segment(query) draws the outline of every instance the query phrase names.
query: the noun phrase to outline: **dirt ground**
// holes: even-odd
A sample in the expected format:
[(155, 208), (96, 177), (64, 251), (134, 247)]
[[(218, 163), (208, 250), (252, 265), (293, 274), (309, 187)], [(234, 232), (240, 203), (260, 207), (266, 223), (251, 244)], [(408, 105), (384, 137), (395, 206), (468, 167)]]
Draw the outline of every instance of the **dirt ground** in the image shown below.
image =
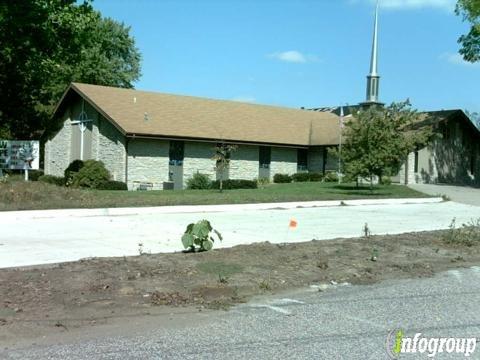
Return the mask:
[(348, 282), (354, 284), (368, 284), (387, 279), (427, 277), (444, 270), (480, 264), (480, 246), (449, 245), (442, 241), (442, 231), (385, 236), (372, 236), (354, 239), (343, 239), (279, 245), (264, 243), (200, 253), (146, 254), (140, 256), (117, 258), (97, 258), (46, 266), (0, 270), (0, 344), (7, 346), (26, 339), (34, 341), (45, 336), (109, 323), (120, 317), (150, 316), (187, 309), (196, 312), (211, 309), (226, 309), (233, 304), (247, 301), (251, 297), (262, 294), (271, 294), (315, 284)]

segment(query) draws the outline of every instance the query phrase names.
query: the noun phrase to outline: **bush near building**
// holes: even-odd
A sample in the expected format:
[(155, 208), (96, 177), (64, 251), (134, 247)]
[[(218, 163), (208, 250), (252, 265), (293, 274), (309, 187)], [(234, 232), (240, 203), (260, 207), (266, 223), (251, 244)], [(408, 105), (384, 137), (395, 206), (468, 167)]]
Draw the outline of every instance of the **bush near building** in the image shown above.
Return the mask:
[(292, 178), (291, 176), (287, 174), (282, 174), (278, 173), (274, 175), (273, 179), (274, 183), (290, 183), (292, 182)]
[(211, 181), (208, 175), (197, 172), (192, 177), (187, 180), (187, 189), (198, 190), (203, 190), (210, 189), (211, 187)]
[(99, 190), (121, 190), (125, 191), (128, 190), (127, 184), (123, 182), (119, 181), (116, 181), (110, 180), (99, 184), (97, 188)]
[[(257, 189), (258, 187), (257, 181), (253, 180), (235, 179), (230, 179), (226, 180), (223, 180), (223, 189), (227, 190), (236, 189)], [(211, 188), (214, 189), (219, 189), (220, 187), (220, 181), (216, 180), (211, 183)]]
[(100, 185), (109, 181), (111, 177), (109, 171), (105, 167), (104, 163), (100, 161), (92, 160), (86, 160), (84, 163), (82, 168), (73, 176), (72, 181), (72, 186), (76, 187), (97, 189)]
[(65, 184), (65, 178), (51, 175), (43, 175), (38, 178), (38, 181), (42, 182), (59, 186), (64, 186)]

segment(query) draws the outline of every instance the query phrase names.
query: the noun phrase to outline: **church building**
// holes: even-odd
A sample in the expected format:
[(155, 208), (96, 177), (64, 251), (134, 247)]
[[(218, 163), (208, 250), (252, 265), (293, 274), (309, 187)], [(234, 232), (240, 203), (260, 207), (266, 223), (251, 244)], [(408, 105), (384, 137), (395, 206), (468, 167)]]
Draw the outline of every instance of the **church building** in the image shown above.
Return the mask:
[[(45, 144), (45, 174), (63, 176), (64, 169), (74, 160), (102, 160), (114, 179), (127, 183), (129, 189), (184, 189), (187, 180), (198, 172), (209, 175), (213, 181), (217, 178), (213, 156), (216, 143), (236, 144), (239, 148), (231, 154), (230, 166), (226, 174), (229, 179), (272, 179), (275, 173), (290, 174), (307, 171), (324, 173), (338, 170), (338, 160), (332, 157), (329, 148), (338, 146), (340, 142), (341, 115), (339, 108), (296, 109), (150, 92), (77, 83), (72, 83), (65, 92), (55, 109), (54, 117), (62, 126)], [(424, 121), (419, 126), (433, 126), (442, 136), (431, 144), (410, 154), (401, 171), (393, 180), (401, 184), (420, 183), (452, 183), (480, 185), (479, 147), (480, 133), (462, 110), (424, 112)], [(370, 72), (367, 78), (367, 98), (358, 107), (383, 106), (379, 99), (378, 48), (378, 7), (376, 8)]]

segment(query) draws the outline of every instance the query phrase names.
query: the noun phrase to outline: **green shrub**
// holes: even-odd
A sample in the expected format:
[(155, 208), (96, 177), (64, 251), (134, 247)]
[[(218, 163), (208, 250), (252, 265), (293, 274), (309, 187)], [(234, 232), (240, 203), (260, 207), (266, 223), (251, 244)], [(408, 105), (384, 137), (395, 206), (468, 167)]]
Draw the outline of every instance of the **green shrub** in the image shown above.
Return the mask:
[(391, 185), (392, 183), (392, 182), (391, 178), (387, 176), (383, 176), (381, 179), (381, 184), (384, 185)]
[(274, 183), (288, 183), (292, 182), (292, 178), (290, 175), (286, 174), (280, 174), (278, 173), (274, 175), (273, 179)]
[(99, 184), (100, 185), (96, 188), (99, 190), (128, 190), (127, 184), (123, 182), (119, 181), (116, 181), (110, 180)]
[(84, 163), (82, 160), (74, 160), (74, 161), (70, 163), (66, 169), (64, 171), (65, 184), (68, 186), (72, 184), (73, 178), (75, 174), (79, 172), (82, 167), (83, 169)]
[(41, 177), (43, 175), (43, 171), (41, 170), (29, 170), (28, 172), (28, 176), (30, 181), (38, 181), (39, 177)]
[(338, 176), (336, 172), (327, 172), (324, 177), (323, 180), (323, 181), (328, 182), (338, 182)]
[(208, 189), (211, 187), (211, 181), (208, 175), (197, 172), (192, 177), (187, 180), (187, 189), (199, 190), (203, 190)]
[(310, 181), (310, 177), (309, 173), (305, 172), (301, 173), (297, 173), (292, 175), (291, 177), (294, 183), (295, 182), (306, 182)]
[(313, 173), (308, 173), (309, 177), (309, 181), (314, 182), (318, 182), (322, 181), (324, 177), (322, 173), (321, 173), (311, 172)]
[[(223, 180), (223, 189), (225, 190), (240, 189), (257, 189), (258, 187), (257, 181), (253, 180), (245, 180), (241, 179), (237, 180), (231, 179), (227, 179), (229, 180)], [(219, 189), (220, 183), (218, 180), (211, 182), (211, 188), (214, 189)]]
[(192, 223), (188, 225), (184, 234), (181, 239), (183, 244), (184, 248), (194, 252), (197, 248), (201, 251), (207, 251), (213, 248), (214, 239), (211, 233), (215, 233), (218, 239), (222, 242), (222, 236), (217, 230), (213, 229), (209, 221), (207, 220), (201, 220), (196, 223)]
[(83, 167), (79, 171), (73, 175), (72, 186), (77, 187), (97, 189), (101, 184), (110, 181), (110, 175), (108, 171), (104, 166), (103, 162), (94, 160), (86, 160)]
[(65, 179), (62, 177), (55, 176), (51, 175), (43, 175), (38, 178), (38, 181), (46, 183), (53, 184), (59, 186), (64, 186), (65, 184)]

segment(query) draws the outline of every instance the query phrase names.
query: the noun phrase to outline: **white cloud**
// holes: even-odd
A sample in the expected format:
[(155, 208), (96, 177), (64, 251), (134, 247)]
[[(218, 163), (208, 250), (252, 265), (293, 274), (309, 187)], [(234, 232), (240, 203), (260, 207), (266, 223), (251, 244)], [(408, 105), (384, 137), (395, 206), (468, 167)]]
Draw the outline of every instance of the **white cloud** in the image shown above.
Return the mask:
[(440, 56), (440, 60), (441, 59), (455, 65), (467, 66), (472, 67), (479, 67), (480, 63), (473, 63), (465, 61), (462, 56), (458, 53), (445, 53), (441, 55)]
[(279, 60), (280, 61), (292, 63), (304, 63), (318, 61), (318, 57), (317, 57), (313, 55), (306, 55), (296, 50), (290, 50), (288, 51), (280, 52), (276, 52), (268, 55), (268, 57)]
[[(457, 0), (380, 0), (380, 7), (383, 8), (395, 10), (409, 9), (430, 8), (434, 8), (449, 11), (453, 11), (455, 7)], [(350, 0), (350, 3), (366, 3), (375, 4), (377, 0)]]
[(237, 96), (231, 99), (233, 101), (249, 103), (255, 103), (256, 101), (256, 100), (253, 96), (243, 95), (239, 95), (241, 96)]

